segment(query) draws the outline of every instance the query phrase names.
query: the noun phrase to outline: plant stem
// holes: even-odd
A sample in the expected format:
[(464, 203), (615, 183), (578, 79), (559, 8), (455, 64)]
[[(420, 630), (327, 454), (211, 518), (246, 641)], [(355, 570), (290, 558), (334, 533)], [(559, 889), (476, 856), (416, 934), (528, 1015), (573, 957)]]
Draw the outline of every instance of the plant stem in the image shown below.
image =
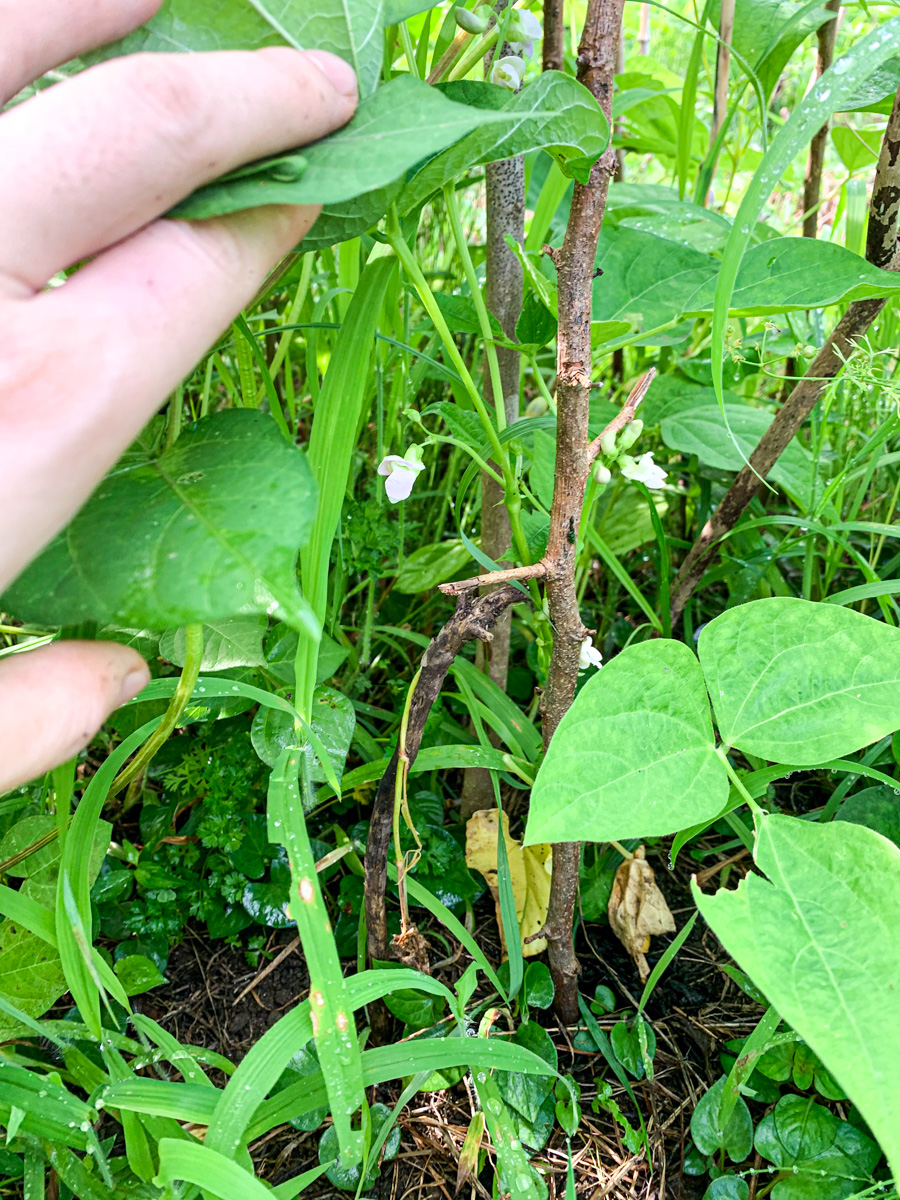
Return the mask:
[[(581, 645), (588, 632), (581, 619), (575, 583), (578, 532), (590, 463), (588, 430), (591, 377), (590, 325), (595, 258), (610, 180), (616, 169), (616, 155), (610, 147), (593, 167), (588, 185), (576, 184), (563, 246), (556, 256), (559, 304), (556, 468), (547, 551), (547, 600), (554, 631), (553, 646), (541, 708), (544, 746), (548, 746), (575, 693)], [(573, 945), (573, 920), (579, 873), (580, 845), (576, 842), (554, 844), (550, 903), (543, 934), (547, 938), (550, 969), (555, 985), (557, 1013), (567, 1024), (578, 1020), (578, 964)], [(578, 58), (578, 77), (598, 101), (612, 124), (611, 107), (624, 0), (589, 0)]]
[(732, 784), (748, 805), (754, 817), (761, 814), (762, 810), (747, 789), (742, 780), (728, 759), (728, 752), (730, 748), (720, 744), (716, 748), (716, 753), (722, 762)]
[(121, 771), (110, 787), (107, 799), (111, 799), (134, 779), (144, 772), (152, 759), (177, 726), (179, 719), (192, 695), (199, 675), (203, 654), (204, 635), (202, 624), (185, 625), (185, 659), (180, 679), (160, 725), (147, 740), (128, 766)]

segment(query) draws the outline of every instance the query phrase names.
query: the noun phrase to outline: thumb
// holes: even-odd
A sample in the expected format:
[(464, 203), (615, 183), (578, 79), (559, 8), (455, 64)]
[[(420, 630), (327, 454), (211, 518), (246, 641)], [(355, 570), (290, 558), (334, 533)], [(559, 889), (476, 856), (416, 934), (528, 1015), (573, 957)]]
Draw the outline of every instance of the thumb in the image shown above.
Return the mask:
[(75, 755), (87, 745), (110, 713), (138, 693), (151, 678), (146, 662), (132, 649), (112, 642), (71, 642), (61, 642), (33, 651), (19, 653), (0, 663), (0, 793), (31, 780)]

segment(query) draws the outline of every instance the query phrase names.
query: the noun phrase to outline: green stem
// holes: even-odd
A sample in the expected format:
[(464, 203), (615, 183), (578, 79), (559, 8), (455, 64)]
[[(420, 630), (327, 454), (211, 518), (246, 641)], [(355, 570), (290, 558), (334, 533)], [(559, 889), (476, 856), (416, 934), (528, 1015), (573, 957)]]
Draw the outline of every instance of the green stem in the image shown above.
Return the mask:
[(406, 803), (406, 785), (409, 766), (409, 760), (406, 749), (406, 742), (411, 705), (421, 674), (421, 666), (416, 673), (408, 690), (398, 737), (398, 764), (395, 779), (394, 800), (392, 826), (401, 920), (401, 935), (406, 933), (409, 925), (408, 907), (405, 882), (406, 868), (406, 861), (401, 844), (400, 818)]
[(415, 78), (421, 79), (421, 74), (419, 70), (419, 66), (409, 29), (405, 20), (399, 23), (400, 40), (409, 69), (410, 75)]
[(185, 625), (185, 659), (180, 679), (162, 721), (128, 766), (121, 771), (111, 785), (107, 799), (113, 797), (146, 769), (152, 759), (177, 726), (179, 720), (192, 695), (199, 675), (203, 654), (203, 628), (200, 623)]
[[(463, 359), (417, 260), (402, 236), (395, 209), (389, 218), (387, 235), (388, 241), (404, 268), (443, 343), (448, 356), (456, 369), (479, 417), (502, 475), (513, 540), (520, 560), (524, 565), (531, 562), (521, 517), (521, 503), (514, 474), (511, 468), (506, 447), (501, 443), (495, 423)], [(531, 586), (533, 600), (539, 605), (541, 599), (536, 585), (533, 580)]]
[(730, 781), (737, 791), (744, 799), (754, 816), (762, 815), (762, 810), (746, 788), (742, 780), (728, 759), (728, 748), (720, 744), (716, 747), (715, 752), (722, 762)]
[(473, 69), (484, 56), (497, 42), (500, 34), (500, 26), (496, 26), (485, 34), (481, 40), (471, 43), (464, 52), (456, 65), (449, 73), (449, 80), (454, 81), (462, 79)]
[(489, 368), (497, 427), (502, 432), (506, 427), (506, 421), (502, 379), (489, 315), (484, 299), (483, 292), (477, 277), (461, 222), (455, 187), (451, 182), (442, 189), (453, 235), (478, 318)]

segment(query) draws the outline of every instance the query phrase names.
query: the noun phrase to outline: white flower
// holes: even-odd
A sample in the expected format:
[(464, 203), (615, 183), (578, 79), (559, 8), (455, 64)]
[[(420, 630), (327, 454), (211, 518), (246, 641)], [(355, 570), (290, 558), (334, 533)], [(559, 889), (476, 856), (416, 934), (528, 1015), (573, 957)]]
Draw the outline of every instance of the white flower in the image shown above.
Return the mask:
[(630, 456), (624, 455), (618, 460), (623, 476), (634, 481), (643, 483), (650, 489), (661, 489), (668, 474), (653, 462), (653, 452), (647, 452), (637, 460)]
[(514, 56), (506, 56), (498, 60), (493, 67), (490, 76), (490, 82), (514, 92), (518, 91), (526, 68), (523, 60)]
[(515, 51), (529, 57), (534, 53), (534, 40), (540, 40), (542, 36), (542, 29), (540, 21), (532, 12), (522, 9), (514, 12), (511, 18), (507, 34), (509, 46)]
[(602, 665), (602, 655), (599, 649), (595, 648), (592, 642), (592, 638), (589, 636), (583, 640), (580, 652), (579, 663), (579, 671), (586, 670), (592, 667), (600, 668)]
[(378, 475), (386, 477), (385, 482), (386, 493), (389, 500), (393, 503), (397, 503), (409, 497), (418, 474), (424, 469), (424, 464), (415, 457), (404, 457), (397, 455), (388, 455), (380, 463), (377, 470)]

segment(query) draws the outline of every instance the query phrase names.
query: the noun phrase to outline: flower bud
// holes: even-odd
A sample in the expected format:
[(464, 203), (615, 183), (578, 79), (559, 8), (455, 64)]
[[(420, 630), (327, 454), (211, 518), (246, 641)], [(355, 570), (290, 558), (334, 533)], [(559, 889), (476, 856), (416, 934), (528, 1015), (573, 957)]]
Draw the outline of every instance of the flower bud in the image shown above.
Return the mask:
[(601, 438), (600, 444), (602, 453), (608, 457), (614, 456), (616, 452), (616, 431), (607, 431)]
[(601, 487), (606, 487), (611, 481), (611, 473), (610, 469), (599, 461), (595, 461), (592, 468), (594, 481)]
[(639, 419), (635, 419), (622, 430), (619, 445), (622, 450), (627, 450), (631, 448), (641, 436), (644, 426), (643, 421)]
[(526, 417), (535, 417), (543, 415), (550, 409), (545, 396), (539, 395), (530, 400), (524, 412)]
[(483, 33), (487, 27), (490, 19), (490, 13), (481, 16), (474, 12), (462, 7), (455, 7), (454, 12), (454, 19), (459, 28), (473, 35)]

